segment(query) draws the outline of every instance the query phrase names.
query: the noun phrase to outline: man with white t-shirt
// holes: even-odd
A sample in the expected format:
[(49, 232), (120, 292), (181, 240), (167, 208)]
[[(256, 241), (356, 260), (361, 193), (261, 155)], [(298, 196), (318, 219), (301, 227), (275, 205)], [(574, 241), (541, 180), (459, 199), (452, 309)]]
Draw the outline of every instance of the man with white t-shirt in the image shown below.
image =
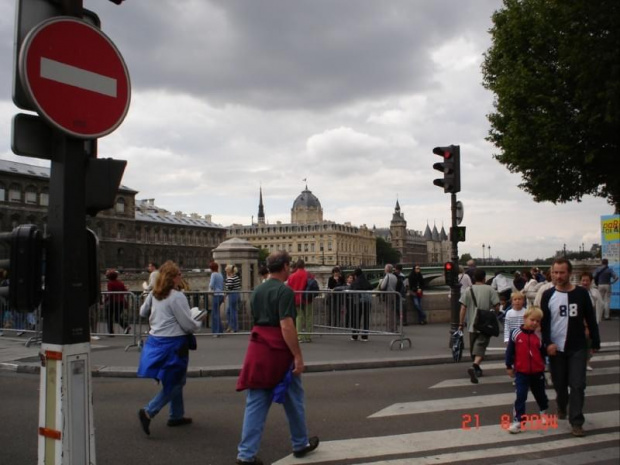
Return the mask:
[(579, 437), (584, 436), (583, 425), (584, 421), (583, 408), (586, 384), (587, 351), (586, 344), (586, 323), (588, 328), (593, 352), (600, 350), (600, 338), (595, 314), (590, 297), (586, 289), (571, 284), (570, 277), (572, 270), (572, 264), (565, 258), (559, 258), (554, 261), (552, 268), (554, 287), (544, 292), (541, 301), (541, 306), (544, 315), (541, 325), (543, 340), (549, 357), (551, 374), (555, 391), (559, 419), (565, 419), (567, 415), (572, 428), (572, 435)]

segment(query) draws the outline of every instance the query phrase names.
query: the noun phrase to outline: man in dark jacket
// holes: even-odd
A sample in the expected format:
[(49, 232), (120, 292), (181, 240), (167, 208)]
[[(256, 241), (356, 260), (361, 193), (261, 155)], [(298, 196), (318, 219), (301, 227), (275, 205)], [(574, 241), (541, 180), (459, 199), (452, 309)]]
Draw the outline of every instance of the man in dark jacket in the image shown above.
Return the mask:
[(555, 286), (544, 292), (540, 303), (544, 314), (541, 327), (543, 339), (549, 357), (551, 374), (556, 395), (558, 419), (565, 419), (567, 415), (567, 407), (573, 436), (581, 437), (585, 435), (583, 428), (584, 418), (583, 411), (586, 383), (586, 372), (587, 358), (585, 321), (594, 352), (600, 350), (600, 338), (595, 314), (588, 291), (584, 288), (571, 284), (570, 277), (572, 270), (572, 264), (565, 258), (557, 258), (552, 265), (552, 273)]
[(350, 291), (354, 291), (352, 308), (350, 322), (351, 327), (355, 328), (352, 333), (351, 340), (358, 340), (358, 330), (362, 321), (362, 327), (363, 331), (361, 337), (362, 342), (368, 341), (369, 320), (369, 316), (371, 301), (371, 294), (364, 292), (356, 292), (359, 291), (369, 291), (373, 289), (372, 285), (368, 281), (365, 277), (361, 268), (356, 268), (353, 273), (355, 278), (350, 287)]

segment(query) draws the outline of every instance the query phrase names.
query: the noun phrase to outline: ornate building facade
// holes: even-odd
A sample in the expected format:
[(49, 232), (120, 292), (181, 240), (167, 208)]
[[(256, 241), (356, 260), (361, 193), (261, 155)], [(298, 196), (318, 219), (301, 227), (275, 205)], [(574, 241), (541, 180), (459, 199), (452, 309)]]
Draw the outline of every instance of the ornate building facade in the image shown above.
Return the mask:
[[(212, 251), (225, 239), (226, 229), (212, 222), (210, 214), (203, 217), (196, 214), (187, 215), (181, 212), (171, 213), (156, 206), (153, 199), (136, 200), (137, 191), (121, 185), (116, 196), (114, 208), (100, 212), (96, 217), (87, 217), (87, 226), (96, 233), (99, 239), (99, 266), (103, 271), (107, 268), (130, 269), (143, 269), (150, 262), (160, 263), (169, 259), (174, 260), (183, 268), (206, 268), (212, 257)], [(9, 232), (19, 224), (36, 224), (45, 235), (49, 201), (49, 168), (8, 161), (0, 160), (0, 231)]]
[(434, 227), (435, 234), (432, 234), (428, 226), (424, 234), (420, 231), (407, 229), (407, 223), (397, 200), (394, 212), (390, 224), (390, 228), (374, 228), (373, 231), (377, 237), (381, 237), (400, 253), (401, 257), (401, 262), (405, 264), (414, 264), (425, 265), (439, 263), (450, 260), (450, 243), (443, 229), (440, 234)]
[(260, 193), (257, 224), (248, 225), (232, 225), (228, 231), (228, 238), (236, 237), (246, 239), (254, 246), (272, 252), (278, 250), (287, 250), (295, 260), (301, 258), (308, 264), (315, 265), (372, 266), (376, 265), (376, 240), (372, 231), (364, 225), (357, 227), (348, 223), (340, 224), (323, 219), (323, 211), (320, 201), (306, 186), (305, 190), (296, 198), (291, 209), (291, 223), (268, 224), (265, 220), (264, 208), (261, 188)]

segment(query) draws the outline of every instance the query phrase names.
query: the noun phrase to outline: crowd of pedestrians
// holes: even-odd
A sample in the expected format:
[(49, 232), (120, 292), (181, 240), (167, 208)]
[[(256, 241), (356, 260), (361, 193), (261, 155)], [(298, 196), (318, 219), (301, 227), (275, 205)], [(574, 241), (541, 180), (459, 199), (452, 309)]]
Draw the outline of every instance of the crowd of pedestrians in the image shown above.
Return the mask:
[(593, 284), (597, 281), (613, 284), (617, 278), (606, 262), (593, 273), (585, 271), (580, 274), (578, 284), (571, 283), (572, 265), (567, 259), (557, 258), (545, 276), (537, 267), (514, 273), (512, 279), (499, 272), (488, 286), (484, 270), (479, 269), (472, 263), (462, 276), (466, 276), (470, 269), (475, 283), (461, 292), (459, 330), (466, 329), (469, 335), (472, 364), (467, 372), (471, 382), (477, 385), (483, 375), (482, 363), (491, 337), (496, 336), (482, 320), (489, 312), (504, 324), (503, 337), (506, 348), (505, 360), (508, 373), (514, 380), (516, 395), (512, 421), (507, 428), (510, 433), (520, 433), (528, 390), (532, 391), (538, 405), (542, 423), (548, 421), (548, 401), (545, 391), (545, 370), (549, 371), (556, 394), (556, 413), (558, 419), (568, 419), (574, 436), (585, 436), (583, 408), (586, 385), (586, 370), (593, 370), (589, 362), (595, 352), (600, 349), (599, 325), (605, 317), (605, 304), (600, 291)]

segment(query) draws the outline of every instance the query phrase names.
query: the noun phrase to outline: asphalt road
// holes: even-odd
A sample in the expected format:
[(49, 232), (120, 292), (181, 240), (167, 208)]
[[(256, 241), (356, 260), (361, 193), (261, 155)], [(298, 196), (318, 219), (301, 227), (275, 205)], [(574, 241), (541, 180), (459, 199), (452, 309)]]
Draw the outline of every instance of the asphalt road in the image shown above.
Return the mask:
[[(503, 446), (490, 438), (491, 433), (511, 445), (552, 444), (560, 439), (569, 441), (551, 449), (505, 453), (499, 460), (491, 456), (472, 459), (471, 463), (507, 463), (513, 461), (537, 463), (544, 458), (545, 463), (618, 463), (618, 440), (605, 440), (605, 434), (620, 434), (620, 425), (591, 428), (592, 434), (582, 439), (572, 438), (564, 421), (554, 436), (546, 436), (540, 431), (511, 436), (500, 428), (501, 415), (510, 413), (513, 388), (500, 366), (487, 370), (481, 384), (472, 385), (465, 381), (467, 364), (446, 365), (304, 374), (307, 404), (307, 420), (311, 434), (318, 434), (324, 442), (318, 453), (309, 455), (307, 461), (285, 458), (291, 453), (286, 420), (282, 408), (274, 404), (269, 417), (259, 456), (267, 463), (291, 463), (356, 464), (387, 460), (395, 464), (419, 463), (424, 457), (442, 453), (474, 454)], [(138, 423), (137, 412), (159, 388), (151, 381), (139, 379), (95, 378), (93, 384), (97, 465), (172, 465), (221, 465), (234, 463), (243, 415), (244, 394), (235, 392), (235, 378), (189, 378), (185, 391), (186, 414), (193, 417), (194, 425), (172, 429), (165, 425), (167, 410), (152, 422), (150, 438), (145, 436)], [(3, 401), (0, 413), (0, 463), (4, 465), (35, 465), (37, 458), (38, 376), (0, 372), (0, 397)], [(586, 412), (593, 418), (620, 410), (618, 352), (614, 353), (595, 363), (595, 375), (590, 375)], [(510, 401), (493, 402), (488, 399), (497, 394), (507, 394)], [(362, 453), (352, 440), (358, 438), (368, 451)], [(464, 454), (460, 463), (470, 463)], [(590, 457), (587, 462), (580, 453)], [(469, 400), (482, 402), (479, 406)]]

